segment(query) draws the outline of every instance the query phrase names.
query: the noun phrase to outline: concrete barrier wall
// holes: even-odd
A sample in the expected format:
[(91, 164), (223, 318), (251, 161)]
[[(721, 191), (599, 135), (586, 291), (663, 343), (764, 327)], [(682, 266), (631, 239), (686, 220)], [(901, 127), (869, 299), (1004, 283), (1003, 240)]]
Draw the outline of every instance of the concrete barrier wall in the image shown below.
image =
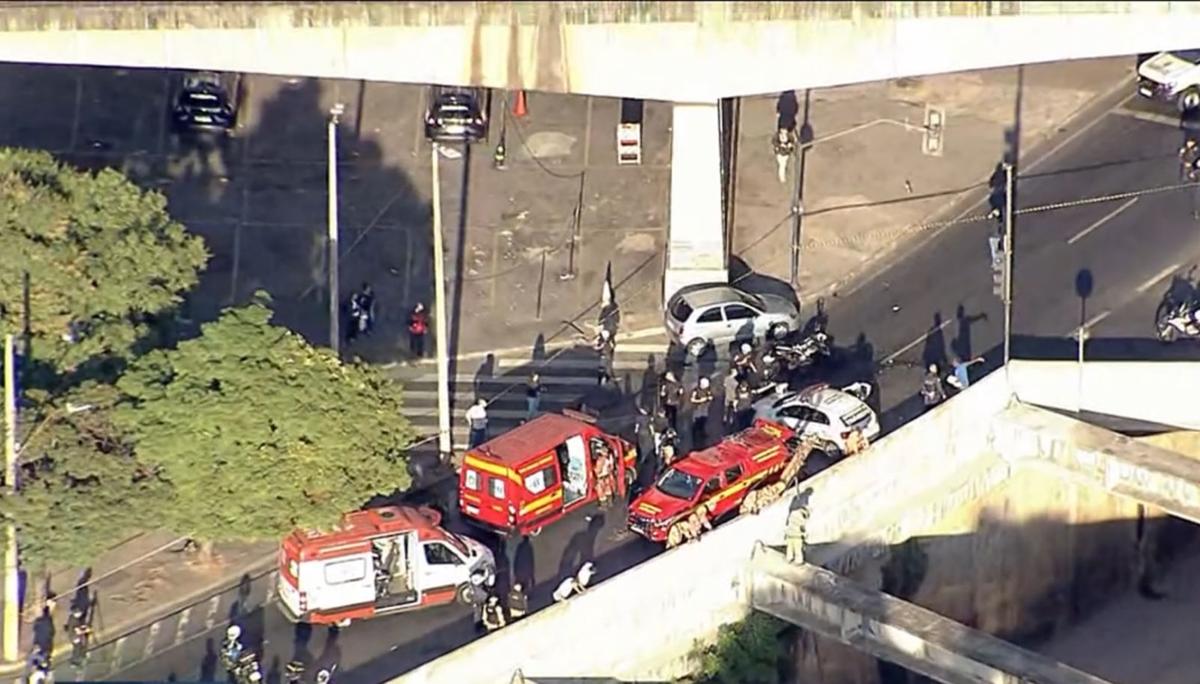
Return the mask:
[[(214, 5), (211, 20), (190, 20), (186, 28), (147, 17), (113, 23), (123, 28), (75, 28), (77, 22), (45, 20), (30, 30), (14, 18), (14, 9), (0, 15), (0, 26), (7, 28), (0, 44), (0, 61), (218, 70), (419, 83), (442, 83), (697, 102), (726, 97), (1039, 62), (1122, 55), (1193, 47), (1200, 22), (1193, 4), (1177, 3), (1105, 3), (1093, 13), (1043, 14), (991, 17), (921, 16), (922, 12), (876, 12), (872, 3), (810, 18), (751, 17), (740, 21), (737, 13), (701, 5), (692, 21), (572, 24), (552, 12), (544, 21), (497, 26), (468, 18), (459, 24), (370, 25), (380, 19), (368, 12), (335, 20), (285, 7), (262, 6), (253, 15), (253, 28), (245, 28), (245, 8)], [(1056, 40), (1026, 40), (1031, 35), (1054, 35)]]
[[(583, 595), (544, 610), (398, 678), (403, 684), (456, 682), (507, 684), (518, 667), (528, 677), (610, 676), (636, 680), (672, 679), (694, 670), (688, 658), (696, 640), (711, 640), (719, 626), (742, 618), (748, 609), (748, 562), (757, 540), (779, 545), (790, 501), (786, 498), (760, 514), (739, 518), (709, 533), (698, 542), (667, 552), (600, 584)], [(988, 423), (1008, 404), (1007, 387), (1001, 374), (994, 374), (973, 385), (972, 389), (883, 439), (866, 452), (843, 462), (800, 484), (811, 489), (810, 541), (818, 548), (820, 562), (831, 562), (881, 534), (889, 540), (932, 524), (929, 516), (948, 510), (962, 496), (978, 494), (951, 483), (966, 469), (979, 466), (994, 481), (1007, 465), (988, 458)], [(887, 525), (906, 509), (917, 513), (907, 524)], [(603, 648), (583, 647), (587, 644), (605, 644)]]

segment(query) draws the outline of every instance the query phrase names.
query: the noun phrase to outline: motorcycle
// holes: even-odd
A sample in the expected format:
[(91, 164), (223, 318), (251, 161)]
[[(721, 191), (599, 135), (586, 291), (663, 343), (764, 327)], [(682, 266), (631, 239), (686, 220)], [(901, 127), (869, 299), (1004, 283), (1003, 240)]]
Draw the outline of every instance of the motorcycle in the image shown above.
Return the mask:
[(1170, 343), (1180, 337), (1195, 338), (1200, 337), (1200, 323), (1197, 319), (1197, 314), (1200, 309), (1196, 302), (1188, 301), (1175, 302), (1167, 301), (1161, 305), (1156, 313), (1156, 333), (1161, 342)]
[(235, 626), (231, 626), (227, 632), (221, 647), (220, 659), (223, 669), (227, 672), (231, 673), (235, 672), (240, 663), (243, 656), (244, 648), (240, 641), (240, 629)]
[(306, 669), (305, 663), (299, 660), (291, 660), (286, 665), (284, 671), (284, 680), (286, 684), (300, 684), (303, 680)]
[(262, 681), (262, 675), (258, 659), (256, 654), (250, 651), (244, 651), (238, 659), (232, 672), (235, 684), (256, 684)]
[(789, 371), (811, 366), (830, 357), (832, 353), (829, 335), (823, 331), (817, 331), (794, 344), (780, 344), (775, 346), (774, 351)]

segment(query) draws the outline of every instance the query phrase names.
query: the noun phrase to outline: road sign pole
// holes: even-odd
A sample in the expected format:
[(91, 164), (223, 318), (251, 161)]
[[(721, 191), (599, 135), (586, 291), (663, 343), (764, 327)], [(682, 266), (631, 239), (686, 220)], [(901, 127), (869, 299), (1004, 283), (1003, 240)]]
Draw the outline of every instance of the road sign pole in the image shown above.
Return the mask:
[[(19, 587), (16, 534), (15, 526), (10, 523), (6, 527), (6, 543), (4, 553), (4, 598), (2, 644), (3, 661), (11, 663), (19, 661)], [(4, 364), (5, 466), (5, 486), (15, 494), (17, 486), (17, 417), (14, 337), (6, 334), (4, 346)]]
[(1005, 164), (1006, 184), (1004, 217), (1005, 221), (1004, 256), (1005, 261), (1004, 276), (1004, 361), (1006, 368), (1011, 358), (1011, 336), (1013, 293), (1013, 257), (1015, 245), (1013, 241), (1014, 219), (1013, 213), (1014, 205), (1013, 199), (1014, 184), (1014, 170), (1012, 164)]
[(431, 196), (432, 212), (434, 283), (435, 287), (434, 316), (437, 357), (438, 387), (438, 443), (439, 455), (445, 463), (452, 454), (451, 423), (449, 393), (449, 370), (443, 236), (440, 197), (440, 178), (438, 145), (434, 143), (431, 147), (431, 159), (432, 189)]

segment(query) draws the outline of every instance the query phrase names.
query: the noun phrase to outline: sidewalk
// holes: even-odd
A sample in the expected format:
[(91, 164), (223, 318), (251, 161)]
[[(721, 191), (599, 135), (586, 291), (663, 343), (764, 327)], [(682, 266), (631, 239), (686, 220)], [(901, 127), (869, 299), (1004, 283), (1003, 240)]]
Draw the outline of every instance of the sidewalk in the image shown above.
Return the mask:
[[(277, 545), (273, 543), (230, 543), (216, 546), (215, 554), (221, 563), (211, 566), (201, 562), (196, 553), (180, 552), (184, 541), (166, 532), (152, 532), (132, 538), (99, 557), (91, 568), (62, 570), (53, 574), (50, 586), (55, 605), (49, 615), (41, 615), (42, 605), (27, 605), (35, 598), (27, 588), (21, 628), (21, 663), (0, 667), (4, 674), (20, 673), (36, 638), (50, 641), (58, 681), (99, 678), (224, 623), (233, 615), (265, 601), (268, 582), (263, 576), (273, 569)], [(80, 673), (69, 665), (71, 646), (66, 626), (71, 606), (77, 595), (82, 599), (85, 591), (92, 595), (93, 630), (85, 672)]]
[[(816, 142), (805, 159), (801, 257), (799, 289), (808, 299), (836, 293), (877, 267), (878, 263), (931, 234), (920, 224), (956, 215), (939, 216), (968, 198), (986, 193), (988, 182), (1006, 149), (1006, 131), (1014, 125), (1018, 95), (1016, 67), (880, 82), (812, 91), (809, 97), (809, 122)], [(788, 281), (793, 220), (790, 213), (796, 189), (797, 157), (791, 159), (785, 184), (778, 182), (771, 141), (776, 125), (776, 95), (742, 100), (733, 250), (754, 272)], [(1130, 57), (1025, 66), (1020, 91), (1019, 145), (1023, 155), (1062, 130), (1063, 125), (1095, 99), (1127, 85), (1134, 63)], [(821, 144), (821, 139), (882, 118), (923, 126), (926, 103), (941, 107), (945, 113), (944, 153), (939, 158), (922, 154), (923, 133), (892, 124), (876, 124)], [(798, 125), (803, 123), (806, 93), (798, 90)]]

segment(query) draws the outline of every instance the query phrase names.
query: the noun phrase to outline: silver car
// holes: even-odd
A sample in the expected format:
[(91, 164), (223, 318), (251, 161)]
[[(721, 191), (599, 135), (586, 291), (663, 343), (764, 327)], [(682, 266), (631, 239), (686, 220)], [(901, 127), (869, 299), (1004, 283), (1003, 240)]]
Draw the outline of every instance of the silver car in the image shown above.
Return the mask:
[(664, 316), (665, 327), (673, 341), (684, 346), (689, 354), (698, 356), (711, 346), (754, 340), (769, 336), (776, 339), (782, 338), (801, 327), (799, 306), (790, 299), (772, 294), (752, 294), (725, 283), (695, 284), (684, 288), (669, 299)]
[(853, 433), (857, 432), (869, 442), (880, 434), (880, 426), (877, 415), (864, 401), (872, 393), (869, 385), (860, 382), (840, 389), (821, 383), (798, 391), (786, 391), (786, 385), (776, 386), (776, 395), (763, 398), (753, 405), (755, 418), (781, 423), (804, 437), (814, 438), (831, 457), (849, 452), (848, 441)]

